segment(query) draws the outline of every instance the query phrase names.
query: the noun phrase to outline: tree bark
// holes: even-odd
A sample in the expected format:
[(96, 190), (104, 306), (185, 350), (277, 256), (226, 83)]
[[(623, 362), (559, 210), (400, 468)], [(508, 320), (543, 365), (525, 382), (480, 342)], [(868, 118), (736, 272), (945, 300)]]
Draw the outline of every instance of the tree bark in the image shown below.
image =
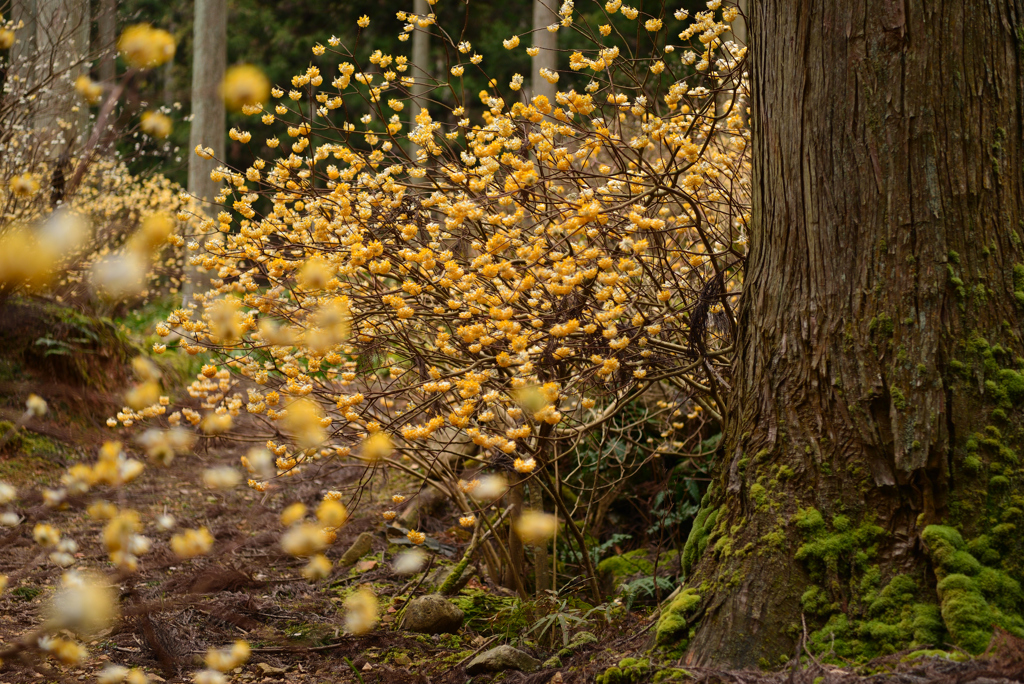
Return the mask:
[(116, 51), (117, 29), (117, 10), (118, 0), (100, 0), (100, 7), (97, 19), (97, 34), (100, 53), (98, 72), (99, 80), (107, 84), (112, 84), (116, 77)]
[[(1024, 3), (905, 0), (752, 0), (750, 10), (753, 111), (753, 212), (724, 450), (695, 531), (687, 591), (701, 600), (676, 603), (686, 622), (664, 628), (687, 645), (689, 663), (776, 666), (793, 656), (806, 618), (811, 632), (825, 624), (865, 625), (858, 642), (866, 655), (898, 649), (902, 642), (880, 643), (866, 621), (877, 618), (873, 601), (897, 574), (913, 579), (912, 609), (942, 615), (934, 635), (977, 651), (977, 635), (967, 635), (946, 577), (956, 574), (971, 582), (990, 570), (1020, 583), (1024, 548), (1013, 527), (1021, 524), (1021, 471), (1015, 461), (1022, 447), (1024, 271), (1021, 237), (1024, 212), (1024, 140), (1022, 66)], [(1002, 620), (1017, 625), (1023, 605), (1018, 596), (997, 614), (998, 599), (978, 589), (981, 631)], [(971, 542), (955, 547), (976, 560), (956, 566), (938, 550), (937, 524), (950, 526)], [(820, 589), (830, 606), (813, 610), (814, 591)]]
[(17, 76), (21, 79), (30, 79), (29, 65), (36, 52), (36, 34), (37, 30), (36, 19), (37, 13), (35, 0), (13, 0), (11, 7), (11, 18), (17, 25), (23, 25), (16, 33), (16, 41), (10, 51), (11, 67), (11, 76)]
[(557, 86), (549, 82), (539, 74), (540, 69), (545, 68), (555, 72), (557, 68), (557, 33), (548, 32), (545, 27), (550, 24), (558, 22), (560, 18), (557, 13), (558, 5), (555, 0), (533, 0), (532, 23), (534, 30), (531, 37), (533, 46), (540, 48), (538, 54), (531, 58), (530, 96), (535, 97), (539, 95), (545, 96), (550, 102), (554, 103)]
[[(90, 9), (88, 0), (35, 0), (36, 53), (34, 66), (36, 78), (45, 78), (51, 74), (57, 75), (38, 103), (35, 125), (38, 132), (54, 139), (67, 139), (71, 137), (88, 137), (88, 108), (75, 91), (74, 85), (76, 78), (84, 72), (84, 63), (89, 51), (90, 27)], [(58, 157), (67, 147), (63, 145), (50, 145), (49, 156)]]
[[(413, 77), (415, 82), (411, 89), (412, 101), (410, 126), (410, 131), (416, 127), (416, 119), (421, 110), (427, 106), (427, 95), (432, 91), (428, 81), (430, 77), (430, 56), (429, 41), (430, 37), (429, 28), (414, 31), (412, 39), (413, 44), (412, 51)], [(426, 0), (414, 0), (414, 13), (418, 16), (425, 16), (431, 13), (430, 7)]]
[[(205, 203), (213, 202), (219, 190), (218, 184), (210, 179), (210, 173), (219, 163), (215, 160), (204, 160), (193, 152), (197, 145), (213, 149), (216, 159), (224, 160), (226, 129), (225, 105), (219, 90), (226, 71), (226, 31), (227, 15), (226, 0), (196, 0), (194, 12), (194, 41), (191, 101), (192, 120), (190, 130), (188, 187), (189, 193)], [(188, 306), (195, 296), (206, 291), (210, 283), (209, 274), (199, 271), (195, 266), (187, 266), (183, 288), (183, 305)], [(208, 204), (208, 213), (214, 213), (214, 206)]]

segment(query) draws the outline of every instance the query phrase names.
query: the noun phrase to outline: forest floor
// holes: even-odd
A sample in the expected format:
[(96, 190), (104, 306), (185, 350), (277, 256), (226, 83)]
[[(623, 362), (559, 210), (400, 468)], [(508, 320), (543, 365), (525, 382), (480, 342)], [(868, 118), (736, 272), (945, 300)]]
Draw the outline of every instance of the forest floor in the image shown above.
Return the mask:
[[(652, 652), (656, 605), (626, 610), (611, 597), (595, 612), (579, 598), (526, 603), (474, 573), (454, 600), (466, 611), (459, 633), (428, 636), (400, 630), (397, 618), (408, 600), (431, 591), (441, 568), (451, 567), (468, 541), (449, 510), (424, 511), (419, 527), (452, 551), (453, 559), (438, 551), (426, 569), (410, 576), (395, 574), (392, 563), (405, 538), (388, 534), (381, 513), (391, 507), (389, 497), (412, 482), (375, 480), (363, 489), (361, 498), (327, 554), (335, 567), (327, 579), (311, 583), (300, 575), (303, 562), (280, 551), (281, 511), (296, 500), (314, 508), (325, 491), (355, 485), (363, 468), (334, 464), (306, 471), (263, 494), (244, 487), (226, 492), (209, 492), (201, 482), (202, 470), (215, 465), (235, 465), (250, 444), (210, 439), (166, 468), (151, 468), (136, 482), (118, 492), (115, 504), (137, 510), (145, 522), (171, 514), (179, 529), (206, 526), (216, 540), (211, 554), (184, 561), (172, 555), (167, 542), (173, 531), (159, 531), (149, 522), (145, 533), (153, 540), (153, 551), (142, 558), (138, 572), (119, 579), (122, 618), (87, 642), (88, 660), (75, 667), (13, 659), (0, 666), (0, 683), (92, 681), (107, 663), (143, 668), (153, 682), (190, 682), (208, 648), (226, 646), (242, 638), (253, 647), (248, 663), (227, 674), (232, 682), (338, 682), (395, 684), (493, 682), (637, 684), (650, 681), (834, 684), (858, 681), (914, 683), (935, 682), (990, 684), (1024, 680), (1024, 644), (1006, 636), (997, 656), (960, 662), (939, 654), (898, 654), (855, 667), (822, 664), (811, 658), (796, 659), (780, 672), (727, 671), (696, 667)], [(0, 420), (16, 421), (29, 391), (47, 397), (52, 411), (43, 419), (35, 419), (0, 452), (0, 480), (18, 486), (27, 520), (0, 535), (0, 573), (11, 576), (9, 587), (0, 597), (0, 649), (39, 626), (46, 601), (62, 573), (31, 540), (34, 523), (47, 521), (78, 542), (77, 558), (91, 568), (107, 564), (101, 541), (104, 522), (88, 517), (80, 500), (61, 510), (43, 506), (42, 489), (57, 485), (67, 465), (80, 459), (92, 461), (100, 445), (114, 434), (102, 424), (119, 403), (117, 394), (0, 365)], [(547, 664), (529, 674), (515, 671), (469, 676), (465, 667), (479, 652), (509, 643)], [(353, 590), (369, 584), (380, 600), (381, 623), (367, 635), (345, 634), (343, 601)], [(337, 561), (364, 531), (374, 536), (370, 550), (349, 568)], [(536, 627), (554, 609), (567, 617), (565, 635), (555, 626), (546, 642)], [(605, 673), (630, 657), (624, 668)], [(561, 651), (558, 663), (547, 660)]]

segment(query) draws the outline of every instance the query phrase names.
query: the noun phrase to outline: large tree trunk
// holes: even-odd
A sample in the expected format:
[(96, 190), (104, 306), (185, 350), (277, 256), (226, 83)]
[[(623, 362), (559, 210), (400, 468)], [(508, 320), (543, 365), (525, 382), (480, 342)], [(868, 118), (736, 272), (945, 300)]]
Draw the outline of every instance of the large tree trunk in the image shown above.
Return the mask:
[[(226, 33), (227, 13), (226, 0), (195, 0), (191, 100), (192, 120), (190, 129), (188, 191), (202, 202), (211, 203), (219, 192), (219, 185), (210, 178), (210, 172), (223, 161), (225, 152), (226, 124), (225, 104), (220, 92), (226, 69)], [(210, 275), (187, 265), (183, 290), (183, 305), (187, 307), (197, 294), (203, 294), (210, 286)], [(193, 152), (199, 144), (206, 148), (212, 148), (217, 161), (202, 159)], [(216, 215), (216, 205), (206, 203), (210, 215)]]
[(659, 627), (661, 642), (687, 645), (689, 662), (772, 667), (793, 656), (806, 618), (811, 649), (847, 657), (869, 657), (924, 641), (955, 643), (975, 652), (984, 647), (994, 623), (1021, 633), (1023, 543), (1015, 527), (1024, 524), (1021, 466), (1024, 345), (1021, 336), (1024, 278), (1021, 237), (1024, 214), (1022, 88), (1024, 5), (1021, 1), (967, 2), (963, 0), (753, 0), (750, 15), (754, 138), (753, 217), (723, 455), (683, 561), (691, 576)]

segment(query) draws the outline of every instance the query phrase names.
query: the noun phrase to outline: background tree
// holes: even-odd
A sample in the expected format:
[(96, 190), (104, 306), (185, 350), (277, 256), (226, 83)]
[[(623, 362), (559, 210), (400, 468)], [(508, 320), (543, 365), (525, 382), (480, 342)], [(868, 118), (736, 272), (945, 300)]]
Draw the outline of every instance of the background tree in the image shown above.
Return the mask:
[(975, 653), (985, 649), (994, 625), (1022, 634), (1020, 505), (1024, 347), (1020, 333), (1024, 293), (1021, 72), (1021, 3), (972, 4), (762, 0), (751, 4), (754, 165), (751, 237), (724, 452), (683, 558), (691, 577), (658, 626), (662, 642), (688, 643), (690, 662), (764, 666), (792, 657), (807, 618), (809, 647), (847, 657), (872, 656), (916, 643), (953, 643)]
[(533, 28), (532, 40), (533, 46), (540, 48), (539, 52), (531, 57), (531, 96), (543, 95), (553, 102), (557, 90), (556, 84), (550, 83), (540, 75), (540, 69), (546, 69), (552, 71), (557, 70), (557, 48), (558, 40), (557, 33), (547, 31), (546, 26), (559, 21), (557, 6), (549, 6), (554, 4), (553, 0), (533, 0), (532, 6)]
[[(557, 33), (547, 31), (546, 26), (559, 20), (556, 7), (549, 7), (553, 0), (532, 0), (532, 23), (533, 31), (530, 37), (533, 47), (539, 48), (539, 52), (531, 57), (530, 97), (543, 96), (554, 103), (557, 90), (556, 84), (549, 81), (539, 74), (542, 68), (553, 72), (557, 70)], [(547, 545), (541, 544), (534, 547), (537, 591), (540, 592), (550, 588), (551, 583)], [(536, 510), (543, 510), (543, 497), (539, 487), (530, 486), (530, 507)], [(513, 533), (510, 538), (510, 548), (519, 553), (523, 551)], [(522, 499), (521, 492), (514, 492), (514, 498)]]
[[(83, 135), (88, 124), (88, 110), (84, 107), (77, 107), (78, 97), (74, 88), (75, 78), (83, 72), (82, 66), (89, 53), (90, 25), (90, 9), (88, 0), (19, 0), (12, 5), (12, 18), (25, 23), (26, 30), (21, 30), (11, 55), (13, 70), (32, 84), (47, 86), (36, 96), (44, 98), (45, 104), (37, 107), (36, 126), (40, 134), (55, 133), (63, 137), (65, 129), (60, 123), (71, 124), (71, 136)], [(47, 156), (57, 157), (66, 149), (66, 145), (54, 145)], [(33, 60), (32, 56), (40, 52), (52, 56), (50, 60)]]
[[(216, 162), (204, 159), (193, 153), (197, 145), (212, 149), (216, 158), (223, 159), (225, 150), (225, 103), (218, 91), (225, 75), (227, 55), (226, 47), (227, 9), (225, 0), (195, 0), (194, 37), (192, 71), (192, 119), (190, 133), (188, 191), (201, 201), (210, 202), (217, 196), (218, 184), (210, 178), (210, 172), (216, 166)], [(206, 276), (193, 268), (188, 268), (182, 298), (187, 305), (195, 293), (205, 291)]]
[[(426, 31), (415, 31), (413, 35), (412, 62), (414, 66), (424, 70), (430, 63), (430, 34)], [(430, 90), (428, 83), (430, 75), (427, 71), (414, 74), (417, 83), (411, 88), (411, 94), (413, 98), (411, 109), (411, 121), (415, 122), (416, 117), (425, 105), (424, 99)], [(430, 9), (426, 0), (415, 0), (414, 7), (414, 13), (418, 16), (424, 16), (430, 13)]]
[(97, 16), (97, 34), (98, 48), (101, 52), (98, 70), (99, 80), (105, 82), (112, 82), (116, 75), (116, 55), (115, 42), (117, 34), (118, 20), (118, 0), (100, 0), (99, 9)]

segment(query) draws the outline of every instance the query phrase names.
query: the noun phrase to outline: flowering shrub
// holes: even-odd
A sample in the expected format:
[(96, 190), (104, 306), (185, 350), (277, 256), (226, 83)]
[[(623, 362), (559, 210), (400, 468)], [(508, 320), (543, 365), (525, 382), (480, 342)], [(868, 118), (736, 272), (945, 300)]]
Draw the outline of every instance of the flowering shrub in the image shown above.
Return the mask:
[[(748, 132), (740, 99), (745, 48), (722, 38), (739, 11), (716, 2), (695, 16), (649, 17), (615, 0), (603, 7), (608, 21), (595, 32), (575, 24), (573, 2), (562, 5), (560, 23), (546, 29), (572, 28), (589, 39), (593, 48), (572, 53), (568, 72), (540, 74), (563, 87), (552, 101), (522, 93), (522, 76), (478, 93), (479, 109), (459, 86), (464, 69), (485, 59), (436, 30), (465, 61), (447, 66), (451, 79), (439, 83), (461, 104), (444, 112), (423, 101), (413, 121), (410, 90), (421, 78), (404, 55), (373, 52), (366, 63), (335, 39), (312, 50), (338, 73), (333, 78), (314, 65), (271, 93), (277, 104), (232, 99), (260, 126), (286, 122), (289, 141), (266, 140), (281, 156), (216, 171), (224, 211), (200, 223), (206, 247), (191, 260), (216, 276), (200, 310), (175, 310), (161, 334), (179, 329), (184, 350), (218, 355), (190, 389), (206, 413), (188, 409), (171, 413), (167, 421), (225, 432), (241, 412), (265, 417), (273, 468), (250, 468), (249, 486), (260, 489), (323, 458), (350, 459), (428, 477), (469, 517), (491, 502), (473, 500), (474, 481), (460, 478), (468, 459), (514, 480), (527, 476), (562, 502), (545, 481), (558, 459), (654, 385), (673, 389), (675, 400), (661, 403), (666, 417), (702, 411), (717, 417), (717, 390), (726, 372), (730, 304), (746, 244)], [(611, 31), (611, 16), (620, 11), (648, 33), (641, 49)], [(397, 13), (406, 30), (433, 30), (437, 17)], [(259, 92), (257, 72), (233, 74), (231, 90)], [(637, 448), (664, 455), (680, 446), (667, 428), (662, 444)], [(231, 138), (248, 145), (255, 133), (234, 127)], [(537, 52), (513, 35), (504, 48)], [(117, 417), (132, 424), (140, 417), (129, 409)]]

